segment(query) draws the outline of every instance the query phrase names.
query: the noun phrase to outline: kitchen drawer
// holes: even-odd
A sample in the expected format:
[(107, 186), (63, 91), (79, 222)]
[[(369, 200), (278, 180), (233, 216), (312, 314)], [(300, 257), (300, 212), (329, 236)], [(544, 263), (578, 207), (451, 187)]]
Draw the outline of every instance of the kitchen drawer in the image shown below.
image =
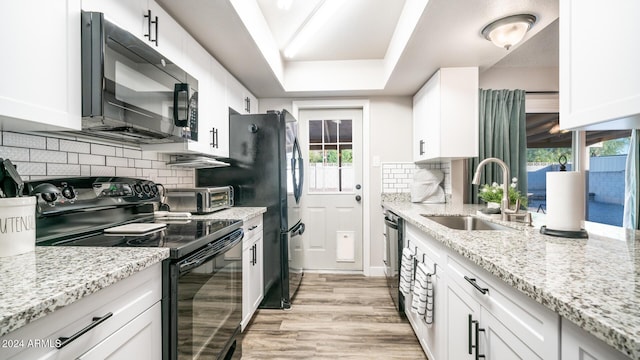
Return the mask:
[[(75, 358), (102, 341), (159, 301), (162, 294), (162, 272), (161, 263), (158, 263), (144, 270), (77, 301), (6, 335), (0, 339), (4, 343), (8, 341), (24, 341), (24, 346), (9, 348), (0, 348), (0, 359), (68, 359)], [(69, 337), (75, 334), (92, 323), (94, 317), (103, 317), (110, 312), (111, 316), (66, 346), (58, 350), (54, 346), (54, 342), (60, 337)], [(32, 345), (33, 341), (40, 341), (40, 345)]]
[(244, 236), (243, 243), (243, 249), (249, 248), (257, 238), (257, 236), (262, 234), (263, 226), (263, 218), (262, 214), (259, 215), (248, 220), (243, 223)]
[[(447, 274), (450, 281), (454, 281), (466, 292), (477, 301), (501, 323), (544, 359), (556, 358), (559, 344), (558, 328), (560, 319), (559, 315), (528, 297), (467, 260), (454, 254), (447, 254)], [(471, 279), (475, 279), (475, 283), (481, 288), (487, 290), (486, 294), (483, 294), (464, 278), (466, 276)]]

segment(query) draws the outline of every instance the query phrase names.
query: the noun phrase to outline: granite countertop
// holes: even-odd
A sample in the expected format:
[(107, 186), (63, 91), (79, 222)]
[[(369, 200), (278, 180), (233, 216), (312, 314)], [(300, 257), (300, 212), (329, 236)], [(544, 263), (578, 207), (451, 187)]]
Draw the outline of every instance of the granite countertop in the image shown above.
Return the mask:
[(169, 249), (157, 248), (105, 248), (83, 247), (35, 247), (35, 251), (19, 255), (0, 258), (0, 337), (54, 311), (98, 291), (150, 266), (161, 261), (169, 256)]
[(391, 199), (381, 204), (458, 253), (545, 306), (622, 352), (635, 359), (640, 359), (640, 231), (626, 230), (622, 228), (586, 222), (585, 227), (589, 234), (589, 239), (572, 239), (548, 236), (539, 233), (539, 227), (544, 224), (544, 218), (534, 213), (534, 227), (490, 219), (494, 222), (513, 227), (517, 231), (473, 231), (453, 230), (425, 218), (420, 214), (439, 215), (474, 215), (481, 206), (477, 205), (454, 206), (446, 204), (418, 204)]
[(266, 207), (232, 207), (227, 209), (208, 214), (198, 215), (193, 215), (192, 218), (197, 219), (236, 219), (246, 221), (257, 216), (266, 212)]

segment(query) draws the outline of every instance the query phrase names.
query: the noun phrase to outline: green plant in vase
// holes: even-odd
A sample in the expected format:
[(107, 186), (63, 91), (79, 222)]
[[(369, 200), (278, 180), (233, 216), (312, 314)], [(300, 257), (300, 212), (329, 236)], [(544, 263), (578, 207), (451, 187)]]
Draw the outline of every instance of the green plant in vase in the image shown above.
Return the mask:
[[(500, 204), (502, 200), (503, 192), (503, 185), (493, 182), (491, 185), (487, 184), (482, 185), (479, 192), (478, 197), (483, 201), (489, 203), (495, 203)], [(510, 205), (513, 206), (515, 205), (517, 200), (520, 199), (520, 205), (526, 207), (528, 199), (527, 199), (526, 195), (523, 195), (516, 189), (517, 185), (517, 179), (518, 178), (514, 177), (509, 187), (508, 196)]]

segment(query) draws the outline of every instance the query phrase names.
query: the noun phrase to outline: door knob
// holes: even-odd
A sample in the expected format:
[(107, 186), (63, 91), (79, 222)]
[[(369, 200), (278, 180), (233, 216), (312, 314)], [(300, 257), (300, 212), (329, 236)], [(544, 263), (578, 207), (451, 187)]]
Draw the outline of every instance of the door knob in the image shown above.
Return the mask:
[(355, 198), (356, 201), (359, 202), (360, 202), (362, 198), (361, 197), (360, 195), (356, 195)]
[(355, 187), (357, 190), (361, 189), (361, 185), (360, 184), (356, 184), (358, 185), (355, 185)]

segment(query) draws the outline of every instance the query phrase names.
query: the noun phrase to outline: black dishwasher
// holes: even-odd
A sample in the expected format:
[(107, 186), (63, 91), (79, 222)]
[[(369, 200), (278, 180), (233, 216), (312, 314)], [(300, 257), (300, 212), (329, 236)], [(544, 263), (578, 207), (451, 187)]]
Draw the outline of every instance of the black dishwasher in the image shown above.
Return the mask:
[(384, 262), (385, 264), (385, 273), (390, 295), (396, 308), (404, 317), (404, 296), (399, 290), (399, 279), (403, 242), (403, 219), (389, 210), (385, 210), (384, 214), (385, 230), (385, 248), (386, 254)]

